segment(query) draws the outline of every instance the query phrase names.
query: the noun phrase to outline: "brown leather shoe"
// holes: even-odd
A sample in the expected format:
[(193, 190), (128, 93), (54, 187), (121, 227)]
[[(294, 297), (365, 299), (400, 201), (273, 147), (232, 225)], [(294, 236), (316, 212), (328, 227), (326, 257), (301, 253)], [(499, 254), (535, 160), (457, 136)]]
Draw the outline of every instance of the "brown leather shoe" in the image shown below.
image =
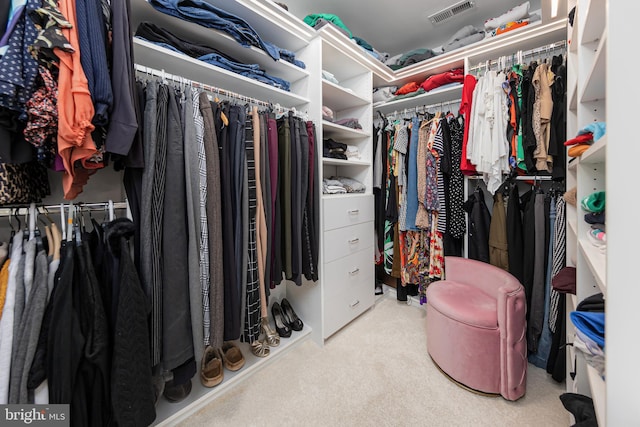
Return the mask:
[(228, 341), (224, 342), (221, 351), (224, 364), (224, 367), (232, 371), (237, 371), (243, 367), (245, 363), (245, 359), (239, 347), (235, 343)]
[(210, 346), (207, 346), (204, 351), (203, 358), (202, 358), (200, 375), (202, 384), (206, 387), (213, 387), (219, 384), (223, 381), (224, 376), (222, 356), (219, 350)]

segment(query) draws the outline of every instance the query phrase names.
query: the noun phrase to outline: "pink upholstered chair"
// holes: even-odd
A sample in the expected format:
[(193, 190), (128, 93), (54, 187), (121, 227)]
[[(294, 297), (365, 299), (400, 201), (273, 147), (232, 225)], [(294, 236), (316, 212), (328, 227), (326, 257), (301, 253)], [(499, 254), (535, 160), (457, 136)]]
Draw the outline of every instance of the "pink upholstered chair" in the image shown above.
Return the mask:
[(430, 284), (426, 291), (427, 303), (427, 331), (428, 353), (439, 368), (452, 379), (472, 390), (492, 394), (499, 394), (508, 400), (517, 400), (525, 394), (527, 366), (526, 323), (526, 305), (524, 289), (516, 278), (504, 270), (483, 262), (457, 257), (445, 257), (446, 279)]

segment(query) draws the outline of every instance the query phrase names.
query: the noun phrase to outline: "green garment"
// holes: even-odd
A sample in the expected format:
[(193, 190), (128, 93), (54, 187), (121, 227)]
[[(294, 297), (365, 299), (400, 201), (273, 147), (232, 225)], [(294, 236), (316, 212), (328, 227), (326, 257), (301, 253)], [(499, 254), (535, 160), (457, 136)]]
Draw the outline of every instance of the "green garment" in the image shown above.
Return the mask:
[(304, 22), (312, 27), (314, 27), (319, 19), (324, 19), (328, 21), (345, 30), (348, 34), (350, 38), (353, 38), (352, 32), (349, 30), (337, 15), (324, 13), (317, 14), (311, 14), (306, 16), (303, 20)]

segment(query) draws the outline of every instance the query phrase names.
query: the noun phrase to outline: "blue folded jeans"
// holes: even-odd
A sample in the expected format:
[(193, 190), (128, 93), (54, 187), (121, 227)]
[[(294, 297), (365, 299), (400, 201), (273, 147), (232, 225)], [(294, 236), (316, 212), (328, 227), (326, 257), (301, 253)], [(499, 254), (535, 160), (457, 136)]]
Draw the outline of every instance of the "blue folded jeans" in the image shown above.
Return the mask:
[(163, 13), (210, 28), (222, 31), (230, 35), (243, 46), (254, 46), (263, 50), (275, 60), (282, 59), (304, 69), (306, 65), (301, 61), (295, 59), (294, 53), (263, 40), (255, 30), (243, 19), (216, 7), (204, 0), (147, 0), (155, 9)]
[(203, 0), (148, 0), (151, 5), (160, 12), (210, 28), (216, 29), (224, 32), (232, 36), (237, 41), (244, 46), (254, 46), (262, 49), (266, 52), (275, 60), (280, 59), (279, 49), (270, 43), (265, 43), (251, 26), (244, 20), (232, 14), (222, 10)]
[(232, 61), (220, 55), (212, 53), (197, 58), (197, 59), (210, 64), (262, 82), (281, 89), (288, 91), (290, 90), (290, 83), (287, 81), (277, 77), (268, 75), (264, 70), (260, 69), (259, 64), (245, 64)]

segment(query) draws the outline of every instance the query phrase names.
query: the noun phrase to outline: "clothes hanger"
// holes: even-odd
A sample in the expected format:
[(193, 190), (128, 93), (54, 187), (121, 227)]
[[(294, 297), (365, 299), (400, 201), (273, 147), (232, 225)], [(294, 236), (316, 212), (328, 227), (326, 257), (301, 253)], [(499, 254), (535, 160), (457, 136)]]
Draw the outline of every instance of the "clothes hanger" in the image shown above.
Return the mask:
[(108, 206), (109, 222), (112, 222), (115, 218), (115, 212), (113, 200), (109, 200), (108, 202)]

